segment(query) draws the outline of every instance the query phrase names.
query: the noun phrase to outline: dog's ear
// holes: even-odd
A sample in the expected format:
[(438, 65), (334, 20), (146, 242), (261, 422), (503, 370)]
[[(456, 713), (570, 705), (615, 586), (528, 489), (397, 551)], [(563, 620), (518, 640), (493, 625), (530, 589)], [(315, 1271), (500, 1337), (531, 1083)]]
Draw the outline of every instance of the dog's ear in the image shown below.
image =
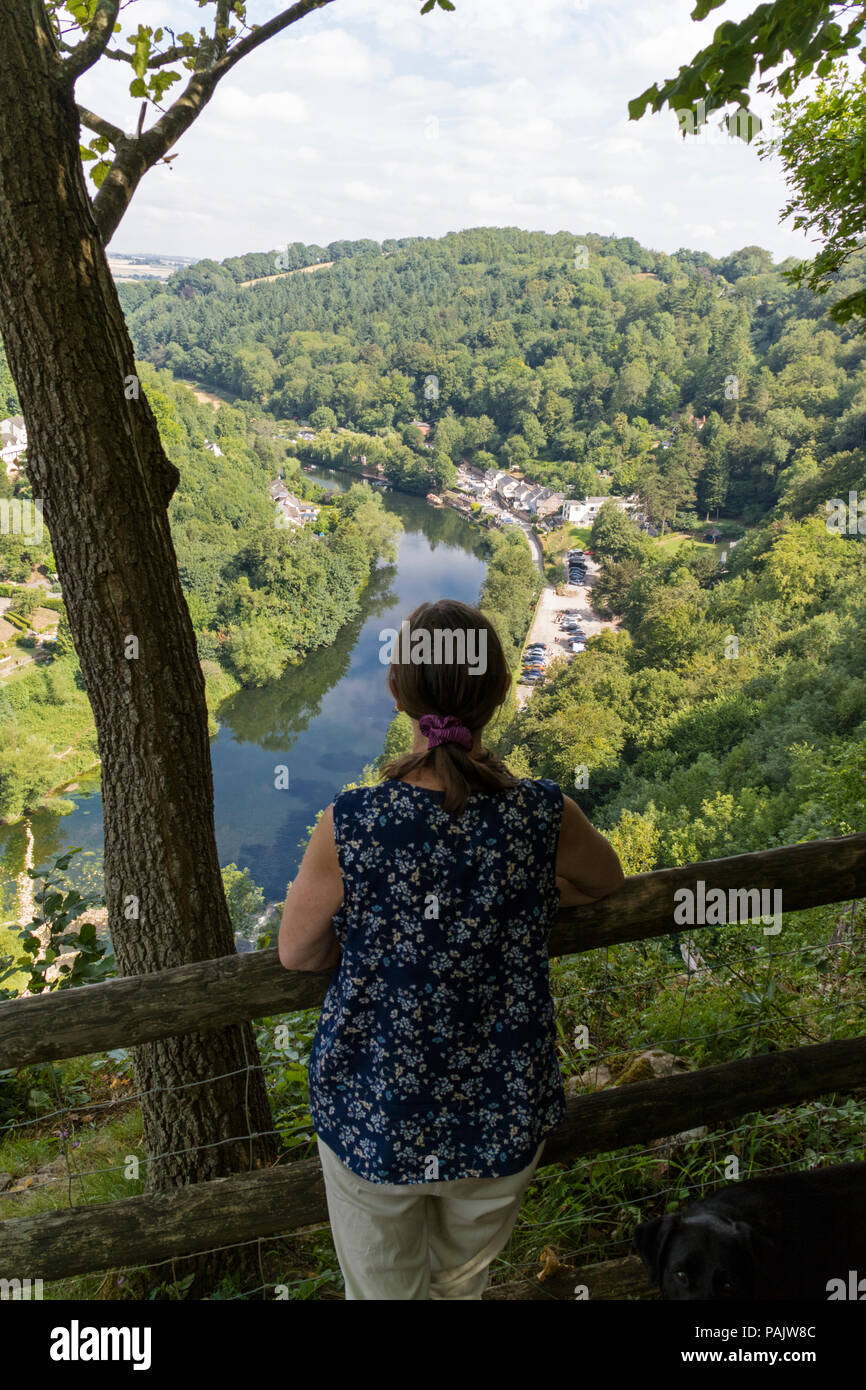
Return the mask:
[(649, 1273), (651, 1280), (660, 1286), (665, 1252), (674, 1231), (681, 1221), (680, 1215), (675, 1212), (638, 1225), (633, 1234), (633, 1246), (642, 1259)]

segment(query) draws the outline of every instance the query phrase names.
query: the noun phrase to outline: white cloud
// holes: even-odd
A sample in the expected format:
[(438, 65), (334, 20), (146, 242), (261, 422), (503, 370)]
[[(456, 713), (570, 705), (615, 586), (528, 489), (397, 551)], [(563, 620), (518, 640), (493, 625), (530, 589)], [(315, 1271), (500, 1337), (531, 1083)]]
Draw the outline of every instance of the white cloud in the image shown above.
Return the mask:
[(391, 71), (391, 63), (386, 53), (372, 51), (362, 40), (343, 29), (324, 29), (318, 33), (306, 34), (302, 24), (290, 30), (287, 36), (278, 40), (280, 56), (284, 71), (293, 80), (297, 78), (323, 80), (330, 82), (366, 82), (383, 79)]
[(381, 187), (361, 180), (351, 180), (344, 184), (344, 191), (347, 197), (356, 201), (364, 203), (377, 203), (383, 200), (385, 193)]
[[(178, 160), (146, 176), (113, 246), (220, 257), (296, 239), (323, 242), (353, 236), (437, 235), (481, 222), (631, 235), (649, 246), (671, 251), (686, 243), (719, 253), (747, 244), (764, 244), (778, 256), (807, 253), (805, 239), (777, 221), (787, 195), (779, 167), (739, 142), (681, 141), (671, 113), (629, 122), (627, 101), (686, 62), (711, 35), (718, 17), (697, 26), (688, 18), (695, 0), (592, 0), (457, 0), (458, 11), (420, 16), (413, 0), (340, 0), (342, 4), (315, 12), (238, 64), (177, 148)], [(124, 128), (136, 125), (138, 103), (128, 98), (129, 73), (121, 64), (102, 62), (81, 81), (80, 99)], [(139, 0), (134, 20), (196, 30), (207, 17), (192, 0)], [(249, 23), (259, 23), (273, 12), (273, 0), (248, 0)], [(754, 0), (727, 0), (724, 18), (737, 20), (754, 8)], [(210, 222), (195, 215), (200, 207), (216, 210)]]
[(225, 86), (219, 87), (211, 102), (216, 114), (240, 126), (250, 126), (254, 124), (261, 129), (263, 125), (275, 122), (283, 124), (300, 124), (310, 121), (310, 111), (305, 101), (297, 93), (274, 91), (249, 93), (236, 86)]

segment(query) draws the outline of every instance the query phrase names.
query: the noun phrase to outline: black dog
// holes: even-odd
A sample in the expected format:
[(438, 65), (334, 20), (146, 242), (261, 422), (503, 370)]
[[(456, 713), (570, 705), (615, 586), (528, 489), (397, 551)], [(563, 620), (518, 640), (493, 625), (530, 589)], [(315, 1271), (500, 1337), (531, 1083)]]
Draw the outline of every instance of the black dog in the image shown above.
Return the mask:
[(691, 1205), (685, 1213), (669, 1214), (637, 1226), (632, 1241), (666, 1300), (827, 1300), (832, 1297), (866, 1299), (866, 1161), (813, 1170), (736, 1182)]

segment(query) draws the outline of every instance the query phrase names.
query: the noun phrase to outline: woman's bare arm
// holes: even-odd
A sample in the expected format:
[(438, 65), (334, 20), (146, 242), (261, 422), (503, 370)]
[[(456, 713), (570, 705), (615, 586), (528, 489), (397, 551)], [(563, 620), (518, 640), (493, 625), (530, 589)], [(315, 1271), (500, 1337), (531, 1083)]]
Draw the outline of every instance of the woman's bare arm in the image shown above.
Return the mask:
[(343, 901), (343, 883), (334, 840), (333, 809), (329, 805), (313, 830), (301, 864), (288, 892), (282, 914), (279, 936), (279, 955), (281, 963), (286, 969), (315, 971), (328, 969), (340, 962), (341, 948), (331, 920)]
[(561, 906), (569, 906), (592, 902), (609, 895), (621, 886), (625, 878), (618, 856), (608, 841), (591, 824), (579, 807), (570, 797), (563, 795), (563, 811), (556, 863), (557, 883), (561, 890)]

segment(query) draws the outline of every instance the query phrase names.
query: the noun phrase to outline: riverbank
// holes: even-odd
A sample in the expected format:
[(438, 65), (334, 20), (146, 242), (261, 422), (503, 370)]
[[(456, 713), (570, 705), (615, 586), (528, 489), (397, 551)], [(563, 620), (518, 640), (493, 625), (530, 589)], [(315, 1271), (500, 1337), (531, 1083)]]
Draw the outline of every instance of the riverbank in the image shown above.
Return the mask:
[[(362, 594), (359, 609), (326, 647), (316, 648), (276, 680), (260, 687), (241, 688), (235, 678), (213, 659), (202, 660), (211, 719), (211, 756), (217, 845), (220, 865), (233, 863), (249, 871), (271, 909), (284, 898), (315, 814), (380, 755), (391, 723), (393, 704), (385, 694), (380, 635), (430, 595), (447, 594), (471, 604), (477, 604), (496, 539), (475, 526), (468, 526), (449, 508), (433, 508), (417, 495), (390, 490), (382, 495), (382, 506), (403, 522), (396, 561), (375, 567)], [(38, 723), (45, 759), (25, 758), (23, 729), (14, 742), (13, 773), (21, 770), (23, 791), (13, 825), (0, 826), (1, 921), (18, 918), (17, 885), (26, 849), (21, 817), (39, 801), (34, 792), (33, 776), (42, 776), (39, 793), (77, 779), (98, 757), (89, 703), (74, 679), (73, 659), (67, 656), (39, 669), (46, 689), (15, 714)], [(69, 868), (72, 881), (86, 867), (88, 888), (95, 885), (103, 850), (102, 804), (98, 784), (70, 797), (69, 813), (59, 816), (60, 796), (50, 808), (31, 814), (36, 868), (51, 862), (71, 846), (84, 847)], [(52, 689), (76, 701), (78, 726), (60, 724), (53, 730)], [(348, 489), (357, 475), (322, 468), (313, 477), (331, 490)], [(90, 728), (95, 743), (89, 757), (76, 757), (84, 747), (80, 734)], [(279, 764), (288, 767), (288, 785), (276, 788), (274, 768)], [(70, 668), (65, 686), (56, 684), (64, 662)], [(520, 642), (529, 616), (528, 611), (515, 641)], [(76, 749), (59, 762), (57, 757), (74, 744)], [(0, 748), (9, 726), (0, 724)]]

